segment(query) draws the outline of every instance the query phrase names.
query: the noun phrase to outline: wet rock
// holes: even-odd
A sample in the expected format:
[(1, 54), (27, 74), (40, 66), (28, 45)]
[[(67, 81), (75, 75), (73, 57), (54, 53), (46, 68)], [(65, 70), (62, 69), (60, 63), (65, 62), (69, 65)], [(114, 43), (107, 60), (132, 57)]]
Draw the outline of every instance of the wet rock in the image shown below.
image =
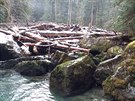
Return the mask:
[(123, 57), (135, 59), (135, 41), (133, 41), (129, 43), (126, 47), (124, 52)]
[(88, 35), (87, 37), (87, 35), (85, 36), (84, 37), (81, 41), (80, 44), (81, 47), (88, 48), (90, 49), (90, 53), (93, 55), (94, 59), (97, 63), (98, 64), (102, 61), (106, 60), (105, 59), (106, 53), (109, 48), (115, 45), (115, 43), (108, 39), (104, 37), (93, 37)]
[(80, 45), (82, 47), (86, 48), (90, 48), (91, 50), (95, 50), (97, 54), (97, 52), (101, 52), (100, 53), (104, 51), (105, 51), (114, 45), (115, 44), (110, 41), (112, 40), (107, 39), (104, 37), (95, 37), (83, 36), (85, 37), (81, 40)]
[(48, 60), (35, 60), (31, 61), (24, 61), (20, 62), (16, 65), (15, 65), (14, 69), (18, 72), (23, 75), (30, 76), (40, 76), (45, 74), (49, 72), (50, 68), (53, 68), (50, 66), (52, 66), (51, 62)]
[(78, 58), (78, 59), (65, 62), (57, 66), (52, 72), (50, 78), (50, 87), (52, 91), (56, 92), (61, 95), (64, 96), (69, 96), (78, 94), (86, 91), (90, 88), (91, 88), (94, 82), (94, 80), (93, 75), (96, 68), (96, 66), (91, 57), (89, 56), (84, 56), (80, 58)]
[(0, 42), (0, 61), (11, 59), (17, 58), (22, 56), (21, 52), (22, 54), (22, 52), (20, 48), (15, 41), (14, 42), (12, 36), (3, 34), (4, 33), (0, 33), (0, 39), (1, 37)]
[(118, 46), (114, 46), (112, 47), (107, 50), (107, 55), (106, 53), (105, 59), (107, 59), (115, 57), (117, 55), (119, 55), (123, 53), (124, 52), (122, 48)]
[(58, 64), (60, 64), (73, 59), (73, 58), (64, 52), (60, 51), (56, 51), (54, 55), (52, 56), (51, 61), (57, 65)]
[(116, 101), (135, 101), (135, 59), (129, 59), (122, 61), (118, 66), (117, 64), (117, 68), (115, 73), (111, 76), (106, 79), (103, 83), (103, 88), (105, 93), (109, 95), (113, 96)]
[[(4, 60), (6, 61), (0, 61), (0, 69), (13, 69), (15, 65), (19, 63), (19, 62), (28, 61), (39, 60), (37, 61), (41, 60), (45, 60), (46, 58), (43, 56), (31, 56), (27, 57), (23, 57), (14, 59)], [(54, 67), (53, 66), (53, 68), (54, 68)]]
[(116, 67), (122, 59), (122, 56), (120, 55), (118, 55), (113, 58), (106, 60), (102, 62), (98, 65), (94, 75), (94, 77), (98, 85), (102, 85), (102, 83), (105, 79), (106, 81), (106, 78), (112, 75), (115, 71), (115, 69), (118, 67)]

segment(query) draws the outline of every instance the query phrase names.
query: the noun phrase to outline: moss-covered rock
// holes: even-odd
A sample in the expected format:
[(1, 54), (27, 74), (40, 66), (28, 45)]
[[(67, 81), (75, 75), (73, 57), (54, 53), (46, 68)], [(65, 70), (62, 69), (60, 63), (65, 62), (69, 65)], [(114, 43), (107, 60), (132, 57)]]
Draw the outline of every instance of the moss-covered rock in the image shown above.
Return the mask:
[(135, 80), (135, 59), (129, 59), (122, 61), (118, 66), (117, 64), (117, 68), (115, 73), (111, 76), (106, 79), (103, 83), (103, 88), (106, 94), (108, 94), (114, 97), (114, 99), (118, 100), (119, 101), (134, 101), (135, 99), (135, 84), (134, 86)]
[(14, 69), (18, 72), (23, 75), (30, 76), (38, 76), (46, 74), (48, 71), (49, 73), (49, 68), (51, 68), (51, 64), (52, 65), (50, 61), (48, 60), (33, 60), (31, 61), (25, 61), (19, 62), (19, 63), (15, 65)]
[(129, 43), (126, 47), (124, 52), (123, 57), (135, 59), (135, 41), (133, 41)]
[(69, 55), (64, 52), (60, 51), (56, 51), (54, 55), (52, 56), (51, 61), (57, 65), (58, 64), (60, 64), (70, 60), (72, 60), (72, 59)]
[(87, 37), (87, 36), (83, 38), (80, 43), (80, 46), (83, 47), (87, 48), (94, 49), (101, 51), (105, 51), (113, 45), (115, 43), (113, 43), (108, 39), (104, 37)]
[(121, 55), (118, 55), (113, 58), (106, 60), (102, 62), (98, 65), (96, 70), (94, 74), (94, 77), (98, 85), (102, 85), (102, 83), (105, 79), (106, 81), (106, 78), (114, 74), (117, 68), (116, 66), (118, 65), (121, 60), (122, 62), (122, 58)]
[(91, 57), (89, 56), (84, 56), (75, 60), (69, 61), (68, 61), (57, 66), (52, 72), (50, 78), (50, 87), (52, 91), (54, 91), (63, 96), (68, 96), (78, 94), (83, 92), (87, 90), (93, 86), (91, 85), (95, 82), (94, 81), (93, 75), (96, 68), (96, 66), (93, 61)]
[(118, 46), (114, 46), (112, 47), (107, 50), (107, 55), (106, 53), (105, 59), (107, 59), (115, 57), (115, 56), (123, 53), (124, 52), (122, 48)]

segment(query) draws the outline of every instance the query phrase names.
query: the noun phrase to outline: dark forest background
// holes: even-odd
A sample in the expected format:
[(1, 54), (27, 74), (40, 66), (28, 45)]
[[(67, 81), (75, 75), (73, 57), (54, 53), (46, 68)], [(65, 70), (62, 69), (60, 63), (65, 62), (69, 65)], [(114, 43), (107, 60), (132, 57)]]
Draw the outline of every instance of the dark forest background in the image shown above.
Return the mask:
[(25, 23), (34, 22), (52, 22), (59, 23), (74, 24), (78, 24), (84, 26), (95, 26), (100, 28), (113, 29), (118, 31), (129, 32), (131, 33), (135, 31), (135, 0), (0, 0), (0, 23), (22, 23), (27, 22)]

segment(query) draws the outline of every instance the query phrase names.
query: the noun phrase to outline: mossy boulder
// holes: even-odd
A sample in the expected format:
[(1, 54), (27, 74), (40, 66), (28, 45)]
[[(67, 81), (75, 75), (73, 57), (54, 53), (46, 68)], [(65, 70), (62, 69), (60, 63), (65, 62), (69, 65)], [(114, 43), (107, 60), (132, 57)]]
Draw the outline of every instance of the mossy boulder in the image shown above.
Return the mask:
[(50, 89), (55, 92), (56, 92), (61, 95), (64, 96), (70, 96), (78, 94), (86, 91), (93, 86), (94, 80), (93, 75), (96, 68), (96, 66), (91, 57), (89, 56), (84, 56), (75, 60), (68, 61), (57, 66), (52, 72), (50, 78)]
[(103, 83), (103, 88), (105, 93), (112, 96), (115, 100), (120, 101), (135, 101), (135, 59), (129, 59), (122, 61), (118, 66), (117, 64), (117, 68), (115, 73), (111, 76), (106, 79)]
[(114, 46), (112, 47), (107, 50), (107, 55), (106, 53), (105, 59), (107, 59), (115, 57), (115, 56), (123, 53), (124, 51), (121, 47), (117, 46)]
[(56, 51), (54, 55), (52, 56), (51, 61), (57, 65), (58, 64), (60, 64), (70, 60), (72, 60), (72, 59), (69, 55), (64, 52), (60, 51)]
[(106, 81), (106, 78), (112, 75), (113, 75), (116, 70), (117, 67), (116, 66), (120, 63), (118, 62), (122, 61), (122, 56), (120, 55), (118, 55), (113, 58), (106, 60), (102, 62), (98, 65), (96, 70), (94, 74), (94, 79), (95, 77), (96, 82), (98, 85), (102, 85), (102, 83), (105, 79)]
[(124, 52), (123, 57), (135, 59), (135, 41), (133, 41), (129, 43), (126, 47)]
[(16, 71), (23, 75), (30, 76), (40, 76), (45, 74), (49, 72), (49, 68), (50, 69), (52, 65), (50, 61), (48, 60), (34, 60), (30, 61), (24, 61), (20, 62), (17, 64), (16, 64), (14, 68), (15, 70)]
[(107, 39), (104, 37), (85, 37), (81, 40), (80, 45), (80, 46), (86, 48), (91, 48), (89, 49), (94, 50), (100, 52), (106, 51), (106, 50), (114, 45), (114, 43), (112, 43), (112, 41), (108, 39)]

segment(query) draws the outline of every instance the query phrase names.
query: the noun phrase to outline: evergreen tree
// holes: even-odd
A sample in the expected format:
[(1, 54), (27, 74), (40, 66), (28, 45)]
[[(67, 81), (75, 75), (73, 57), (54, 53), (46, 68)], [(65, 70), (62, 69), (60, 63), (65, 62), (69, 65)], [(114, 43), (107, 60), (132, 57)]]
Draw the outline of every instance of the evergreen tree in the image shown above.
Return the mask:
[(10, 4), (9, 0), (0, 0), (0, 24), (1, 22), (5, 22), (9, 21), (10, 17), (10, 13), (9, 2)]
[(125, 33), (134, 33), (135, 31), (135, 0), (117, 0), (116, 3), (118, 7), (119, 5), (119, 15), (116, 22), (115, 23), (115, 28), (119, 31), (121, 31)]
[(29, 14), (28, 9), (27, 1), (25, 0), (11, 0), (12, 5), (11, 8), (11, 12), (13, 19), (14, 22), (23, 22), (28, 20), (28, 12)]
[(32, 2), (30, 3), (34, 4), (30, 6), (32, 6), (31, 11), (32, 9), (32, 16), (31, 14), (32, 18), (31, 16), (32, 20), (32, 21), (36, 22), (42, 20), (42, 18), (45, 12), (45, 8), (44, 4), (45, 4), (44, 0), (40, 0), (40, 3), (39, 0), (32, 0)]

